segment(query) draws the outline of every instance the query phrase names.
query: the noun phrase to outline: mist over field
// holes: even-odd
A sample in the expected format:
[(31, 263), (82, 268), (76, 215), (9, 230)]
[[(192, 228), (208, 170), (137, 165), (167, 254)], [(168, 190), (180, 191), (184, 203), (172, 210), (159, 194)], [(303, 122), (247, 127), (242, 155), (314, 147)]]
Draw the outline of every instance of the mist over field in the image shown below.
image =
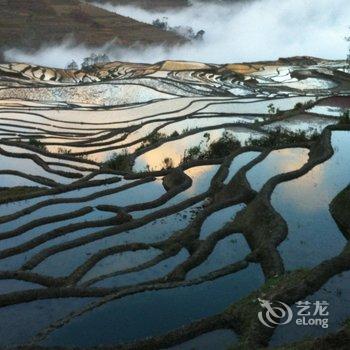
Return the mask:
[[(350, 46), (350, 0), (0, 0), (0, 349), (150, 349), (159, 350), (292, 349), (350, 349)], [(128, 5), (116, 7), (104, 1)]]
[(220, 63), (265, 60), (272, 60), (282, 57), (301, 55), (307, 55), (333, 59), (342, 59), (346, 58), (347, 44), (344, 39), (348, 31), (350, 7), (350, 0), (339, 0), (335, 2), (331, 0), (259, 0), (253, 2), (233, 4), (206, 4), (194, 2), (193, 6), (179, 10), (170, 10), (163, 12), (152, 12), (129, 6), (114, 6), (110, 4), (94, 4), (108, 10), (150, 24), (154, 19), (166, 17), (170, 26), (191, 26), (195, 32), (203, 29), (205, 33), (204, 40), (187, 44), (180, 47), (166, 47), (161, 45), (144, 48), (141, 43), (136, 47), (126, 49), (118, 47), (114, 43), (98, 48), (87, 48), (71, 39), (55, 47), (46, 47), (44, 42), (42, 49), (33, 54), (16, 49), (8, 50), (5, 54), (6, 59), (12, 61), (20, 61), (64, 68), (67, 63), (73, 59), (79, 63), (92, 52), (108, 54), (111, 60), (118, 60), (136, 62), (155, 62), (168, 59), (191, 60), (212, 63)]

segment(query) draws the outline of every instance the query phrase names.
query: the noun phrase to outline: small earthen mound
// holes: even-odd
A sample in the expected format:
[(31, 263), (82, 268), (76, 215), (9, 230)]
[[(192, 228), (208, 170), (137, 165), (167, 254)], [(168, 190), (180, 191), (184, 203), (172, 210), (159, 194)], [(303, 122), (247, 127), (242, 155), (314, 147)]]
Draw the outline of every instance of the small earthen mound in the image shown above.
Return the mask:
[(132, 221), (132, 219), (133, 219), (131, 215), (123, 211), (121, 211), (117, 214), (116, 218), (116, 222), (119, 224), (121, 224)]
[(187, 182), (191, 184), (192, 184), (192, 179), (180, 169), (176, 168), (177, 169), (174, 169), (167, 175), (163, 178), (163, 185), (167, 192)]
[(350, 237), (350, 215), (349, 217), (350, 209), (350, 185), (336, 196), (333, 200), (330, 205), (330, 211), (334, 219), (343, 233), (348, 240)]

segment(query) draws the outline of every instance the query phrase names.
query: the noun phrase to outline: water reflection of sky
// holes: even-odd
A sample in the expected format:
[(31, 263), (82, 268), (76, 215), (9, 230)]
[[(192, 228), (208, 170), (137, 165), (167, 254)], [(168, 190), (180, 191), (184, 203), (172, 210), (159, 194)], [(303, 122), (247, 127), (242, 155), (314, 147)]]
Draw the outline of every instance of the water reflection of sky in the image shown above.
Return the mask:
[(178, 254), (162, 261), (159, 263), (145, 270), (138, 271), (111, 277), (96, 283), (92, 286), (97, 287), (116, 287), (121, 286), (132, 285), (160, 278), (171, 272), (175, 268), (189, 257), (188, 251), (184, 247)]
[[(147, 292), (126, 297), (122, 299), (113, 301), (86, 314), (52, 333), (50, 337), (44, 342), (45, 345), (80, 346), (108, 345), (141, 339), (153, 335), (159, 335), (201, 318), (221, 312), (232, 303), (259, 287), (264, 280), (260, 266), (253, 264), (244, 270), (213, 281), (189, 287), (185, 287), (166, 290)], [(87, 332), (88, 329), (94, 329), (94, 332)]]
[(222, 329), (220, 330), (213, 331), (204, 334), (191, 340), (176, 346), (170, 348), (167, 350), (193, 350), (198, 349), (202, 350), (223, 349), (228, 349), (233, 346), (237, 341), (238, 343), (238, 338), (236, 334), (232, 331), (227, 329), (227, 330)]
[(187, 274), (187, 279), (190, 279), (202, 276), (219, 269), (242, 260), (250, 253), (250, 249), (246, 241), (244, 236), (240, 234), (233, 234), (226, 237), (218, 242), (213, 250), (206, 260), (201, 264), (192, 270)]
[(254, 166), (251, 170), (247, 172), (247, 178), (251, 186), (254, 190), (259, 191), (262, 187), (270, 178), (279, 174), (288, 172), (296, 170), (300, 168), (307, 162), (309, 150), (301, 148), (292, 148), (288, 149), (285, 149), (273, 151), (261, 162)]
[(68, 299), (63, 299), (41, 300), (32, 302), (13, 305), (8, 307), (4, 307), (0, 309), (0, 334), (1, 346), (17, 346), (20, 344), (28, 343), (33, 336), (43, 328), (55, 321), (80, 307), (83, 307), (93, 300), (93, 298), (72, 298)]
[[(163, 160), (166, 158), (171, 158), (173, 161), (175, 167), (181, 162), (184, 155), (185, 150), (198, 145), (203, 141), (203, 148), (205, 148), (205, 140), (204, 136), (205, 132), (201, 132), (181, 139), (165, 143), (159, 147), (144, 154), (137, 158), (135, 164), (134, 169), (135, 171), (144, 170), (148, 164), (150, 168), (156, 170), (161, 169), (164, 165)], [(217, 129), (209, 132), (211, 136), (211, 140), (217, 139), (223, 134), (224, 129)]]
[(279, 250), (282, 255), (287, 269), (313, 266), (340, 253), (346, 242), (345, 238), (339, 230), (329, 211), (329, 205), (333, 198), (345, 187), (349, 184), (350, 160), (350, 143), (349, 132), (340, 132), (333, 132), (332, 139), (332, 144), (335, 150), (334, 156), (326, 162), (318, 166), (302, 177), (279, 185), (274, 192), (272, 198), (273, 207), (284, 217), (288, 224), (289, 230), (288, 238), (280, 245)]
[[(163, 160), (166, 158), (172, 158), (175, 167), (180, 164), (184, 156), (185, 151), (192, 147), (201, 145), (201, 150), (206, 150), (210, 143), (219, 139), (225, 131), (229, 132), (234, 137), (243, 145), (250, 138), (257, 138), (261, 137), (261, 134), (243, 127), (232, 127), (225, 129), (218, 129), (205, 132), (200, 132), (193, 135), (182, 138), (181, 139), (165, 143), (159, 147), (144, 154), (137, 158), (134, 167), (135, 170), (144, 170), (148, 164), (151, 169), (159, 170), (164, 166)], [(210, 140), (207, 144), (204, 134), (210, 134)]]

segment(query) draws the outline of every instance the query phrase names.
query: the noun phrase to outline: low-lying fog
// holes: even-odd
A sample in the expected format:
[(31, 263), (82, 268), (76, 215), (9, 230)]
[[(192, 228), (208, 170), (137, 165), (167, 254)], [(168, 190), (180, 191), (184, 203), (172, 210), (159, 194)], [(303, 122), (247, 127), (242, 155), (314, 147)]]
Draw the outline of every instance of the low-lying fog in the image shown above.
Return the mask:
[(150, 12), (130, 6), (117, 7), (109, 4), (99, 5), (108, 10), (149, 23), (156, 19), (166, 17), (170, 27), (191, 25), (195, 32), (203, 29), (205, 31), (204, 40), (185, 45), (181, 47), (167, 48), (163, 46), (157, 46), (145, 48), (122, 49), (117, 47), (112, 43), (104, 47), (93, 49), (78, 45), (71, 40), (54, 47), (44, 47), (33, 55), (13, 49), (6, 52), (5, 56), (7, 60), (33, 63), (50, 66), (65, 67), (67, 63), (73, 59), (81, 64), (83, 58), (90, 55), (93, 51), (97, 53), (107, 53), (110, 59), (137, 62), (153, 62), (169, 59), (190, 60), (215, 63), (235, 62), (265, 60), (297, 55), (307, 55), (325, 58), (342, 59), (346, 58), (347, 44), (344, 39), (348, 31), (350, 8), (350, 0), (258, 0), (252, 2), (228, 5), (195, 3), (189, 8), (174, 11), (158, 12)]

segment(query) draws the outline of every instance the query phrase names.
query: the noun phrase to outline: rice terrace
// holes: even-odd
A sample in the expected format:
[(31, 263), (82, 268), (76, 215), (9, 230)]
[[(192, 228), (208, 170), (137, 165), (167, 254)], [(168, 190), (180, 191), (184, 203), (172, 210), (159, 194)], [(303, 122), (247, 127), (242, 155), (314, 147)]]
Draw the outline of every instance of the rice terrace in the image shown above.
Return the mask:
[[(99, 61), (85, 67), (56, 68), (30, 63), (4, 62), (0, 67), (0, 348), (43, 349), (216, 349), (348, 349), (350, 344), (350, 69), (348, 61), (305, 56), (293, 57), (247, 63), (203, 63), (185, 60), (163, 60), (156, 63), (136, 63), (113, 60)], [(302, 305), (309, 306), (309, 313), (299, 313)]]

